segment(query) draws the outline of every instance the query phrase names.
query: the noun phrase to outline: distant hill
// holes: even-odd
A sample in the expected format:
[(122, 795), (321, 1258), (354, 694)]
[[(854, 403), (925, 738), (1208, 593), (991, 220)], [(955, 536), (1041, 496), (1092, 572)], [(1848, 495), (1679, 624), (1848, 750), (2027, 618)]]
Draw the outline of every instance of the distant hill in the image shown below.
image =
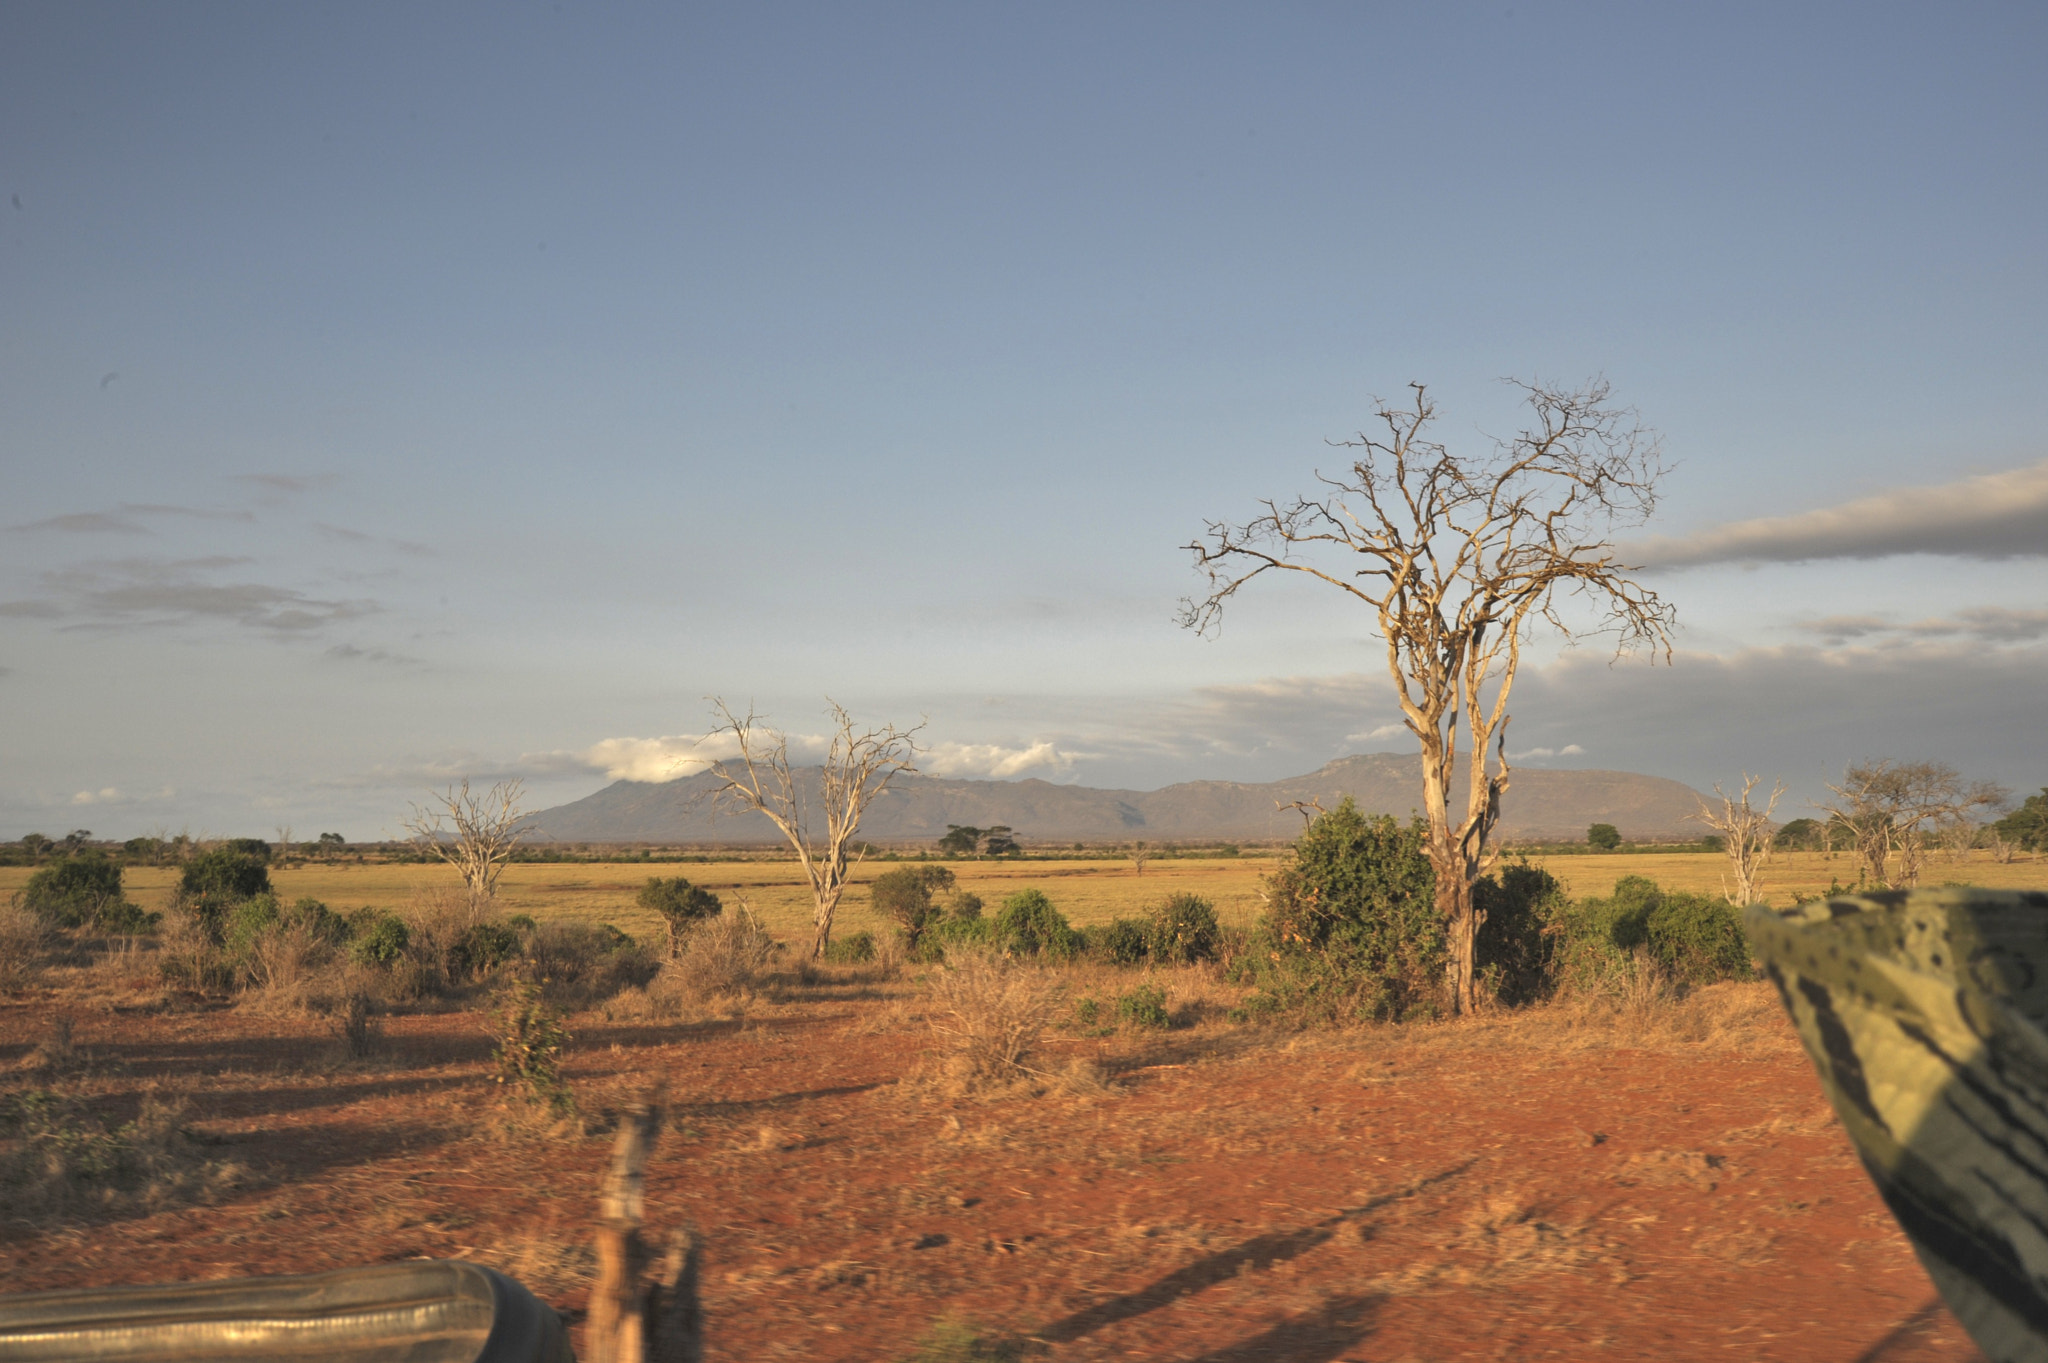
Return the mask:
[[(1420, 804), (1420, 756), (1380, 753), (1343, 757), (1310, 774), (1268, 783), (1186, 782), (1151, 791), (1111, 790), (1029, 781), (964, 780), (919, 776), (899, 778), (865, 815), (860, 834), (879, 843), (936, 840), (950, 825), (1010, 825), (1023, 842), (1253, 840), (1292, 839), (1303, 825), (1299, 815), (1278, 805), (1317, 799), (1328, 808), (1348, 793), (1365, 811), (1405, 817)], [(1684, 820), (1698, 808), (1695, 792), (1676, 781), (1627, 772), (1518, 768), (1504, 800), (1500, 836), (1507, 838), (1579, 838), (1593, 822), (1613, 823), (1627, 838), (1639, 840), (1696, 836), (1700, 827)], [(737, 844), (779, 841), (767, 820), (690, 807), (714, 785), (711, 777), (701, 774), (664, 783), (618, 781), (586, 798), (532, 815), (532, 836), (541, 841)], [(816, 797), (816, 769), (798, 773)]]

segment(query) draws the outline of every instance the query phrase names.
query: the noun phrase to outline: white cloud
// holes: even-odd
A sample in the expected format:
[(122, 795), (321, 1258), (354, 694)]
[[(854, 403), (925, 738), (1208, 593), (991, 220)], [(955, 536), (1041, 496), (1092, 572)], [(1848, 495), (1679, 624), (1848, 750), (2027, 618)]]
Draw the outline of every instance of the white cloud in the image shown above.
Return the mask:
[(117, 788), (107, 787), (96, 791), (84, 790), (72, 795), (71, 803), (76, 806), (121, 803), (126, 799)]
[(1392, 722), (1383, 724), (1369, 730), (1345, 735), (1343, 740), (1348, 743), (1371, 742), (1408, 734), (1409, 730), (1405, 722)]
[(2048, 460), (2023, 468), (1965, 478), (1946, 484), (1894, 489), (1804, 513), (1739, 521), (1681, 536), (1655, 536), (1622, 547), (1622, 554), (1648, 566), (1669, 568), (1744, 561), (1796, 562), (1823, 559), (1866, 559), (1918, 553), (1987, 560), (2048, 555)]
[(1079, 754), (1061, 751), (1051, 740), (1040, 740), (1023, 749), (991, 744), (940, 743), (918, 756), (917, 765), (922, 772), (936, 776), (996, 779), (1007, 779), (1038, 771), (1059, 775), (1071, 770)]
[(1522, 752), (1509, 754), (1510, 760), (1533, 759), (1544, 759), (1565, 756), (1584, 755), (1585, 749), (1574, 742), (1559, 748), (1543, 747), (1535, 747)]

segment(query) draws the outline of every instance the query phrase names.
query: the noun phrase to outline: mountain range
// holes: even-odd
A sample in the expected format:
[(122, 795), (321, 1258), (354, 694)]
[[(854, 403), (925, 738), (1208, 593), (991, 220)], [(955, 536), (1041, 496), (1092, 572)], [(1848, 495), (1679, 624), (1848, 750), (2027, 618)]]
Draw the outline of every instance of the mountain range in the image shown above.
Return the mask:
[[(1022, 843), (1292, 839), (1304, 825), (1292, 802), (1318, 802), (1327, 809), (1349, 794), (1364, 811), (1406, 817), (1420, 806), (1420, 756), (1379, 753), (1344, 756), (1309, 774), (1266, 783), (1192, 781), (1149, 791), (1102, 789), (1030, 779), (1010, 781), (901, 776), (874, 802), (862, 818), (860, 836), (882, 844), (936, 840), (952, 825), (1007, 825)], [(1507, 839), (1582, 838), (1592, 822), (1613, 823), (1630, 840), (1688, 838), (1701, 832), (1688, 818), (1700, 807), (1697, 793), (1677, 781), (1624, 771), (1514, 769), (1496, 836)], [(708, 772), (661, 783), (620, 780), (589, 796), (530, 816), (528, 837), (536, 841), (679, 844), (749, 844), (781, 841), (765, 817), (714, 810), (708, 798), (718, 782)], [(811, 807), (816, 808), (818, 769), (793, 772)]]

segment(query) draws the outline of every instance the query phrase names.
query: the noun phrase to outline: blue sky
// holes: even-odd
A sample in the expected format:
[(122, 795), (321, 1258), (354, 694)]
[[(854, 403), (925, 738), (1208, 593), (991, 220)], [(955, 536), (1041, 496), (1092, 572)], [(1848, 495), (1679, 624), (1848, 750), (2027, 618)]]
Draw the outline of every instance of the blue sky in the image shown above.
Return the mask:
[(1673, 668), (1537, 649), (1509, 743), (1531, 760), (1650, 771), (1704, 786), (1759, 769), (1809, 798), (1850, 759), (1940, 758), (2025, 790), (2048, 782), (2039, 700), (2048, 588), (2048, 269), (2048, 16), (2034, 6), (774, 7), (10, 5), (0, 23), (0, 831), (388, 832), (432, 782), (522, 774), (543, 804), (673, 761), (719, 694), (812, 733), (827, 693), (865, 717), (927, 723), (933, 769), (1147, 787), (1194, 777), (1269, 780), (1356, 750), (1403, 749), (1365, 619), (1329, 592), (1279, 584), (1245, 598), (1210, 642), (1173, 625), (1195, 532), (1294, 491), (1411, 379), (1432, 385), (1448, 443), (1476, 450), (1518, 422), (1506, 376), (1607, 380), (1662, 436), (1674, 466), (1643, 553), (1683, 624)]

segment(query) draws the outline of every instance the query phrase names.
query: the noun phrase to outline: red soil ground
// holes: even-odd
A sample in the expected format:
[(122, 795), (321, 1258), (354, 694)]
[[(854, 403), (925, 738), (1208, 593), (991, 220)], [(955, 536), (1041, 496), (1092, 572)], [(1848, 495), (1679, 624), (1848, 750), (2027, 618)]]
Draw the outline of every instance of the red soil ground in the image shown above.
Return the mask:
[[(570, 1077), (588, 1116), (656, 1081), (666, 1086), (671, 1121), (649, 1168), (649, 1229), (692, 1224), (705, 1243), (704, 1295), (714, 1359), (890, 1359), (946, 1317), (1019, 1336), (1026, 1350), (1053, 1359), (1303, 1360), (1613, 1359), (1974, 1360), (1863, 1174), (1763, 987), (1728, 986), (1667, 1015), (1586, 1020), (1554, 1010), (1473, 1025), (1298, 1035), (1222, 1026), (1146, 1036), (1062, 1036), (1056, 1048), (1102, 1057), (1115, 1081), (1104, 1095), (954, 1100), (911, 1081), (929, 1036), (905, 1008), (826, 988), (737, 1021), (665, 1026), (577, 1019)], [(7, 1090), (64, 1084), (118, 1115), (149, 1090), (184, 1095), (208, 1156), (247, 1166), (243, 1184), (211, 1204), (0, 1216), (0, 1291), (310, 1271), (417, 1256), (470, 1257), (506, 1268), (579, 1320), (591, 1268), (585, 1237), (609, 1137), (508, 1118), (479, 1017), (458, 1012), (388, 1019), (382, 1059), (338, 1062), (327, 1023), (230, 1011), (75, 1013), (80, 1060), (54, 1075), (30, 1054), (64, 1006), (46, 998), (0, 1007), (0, 1061)]]

